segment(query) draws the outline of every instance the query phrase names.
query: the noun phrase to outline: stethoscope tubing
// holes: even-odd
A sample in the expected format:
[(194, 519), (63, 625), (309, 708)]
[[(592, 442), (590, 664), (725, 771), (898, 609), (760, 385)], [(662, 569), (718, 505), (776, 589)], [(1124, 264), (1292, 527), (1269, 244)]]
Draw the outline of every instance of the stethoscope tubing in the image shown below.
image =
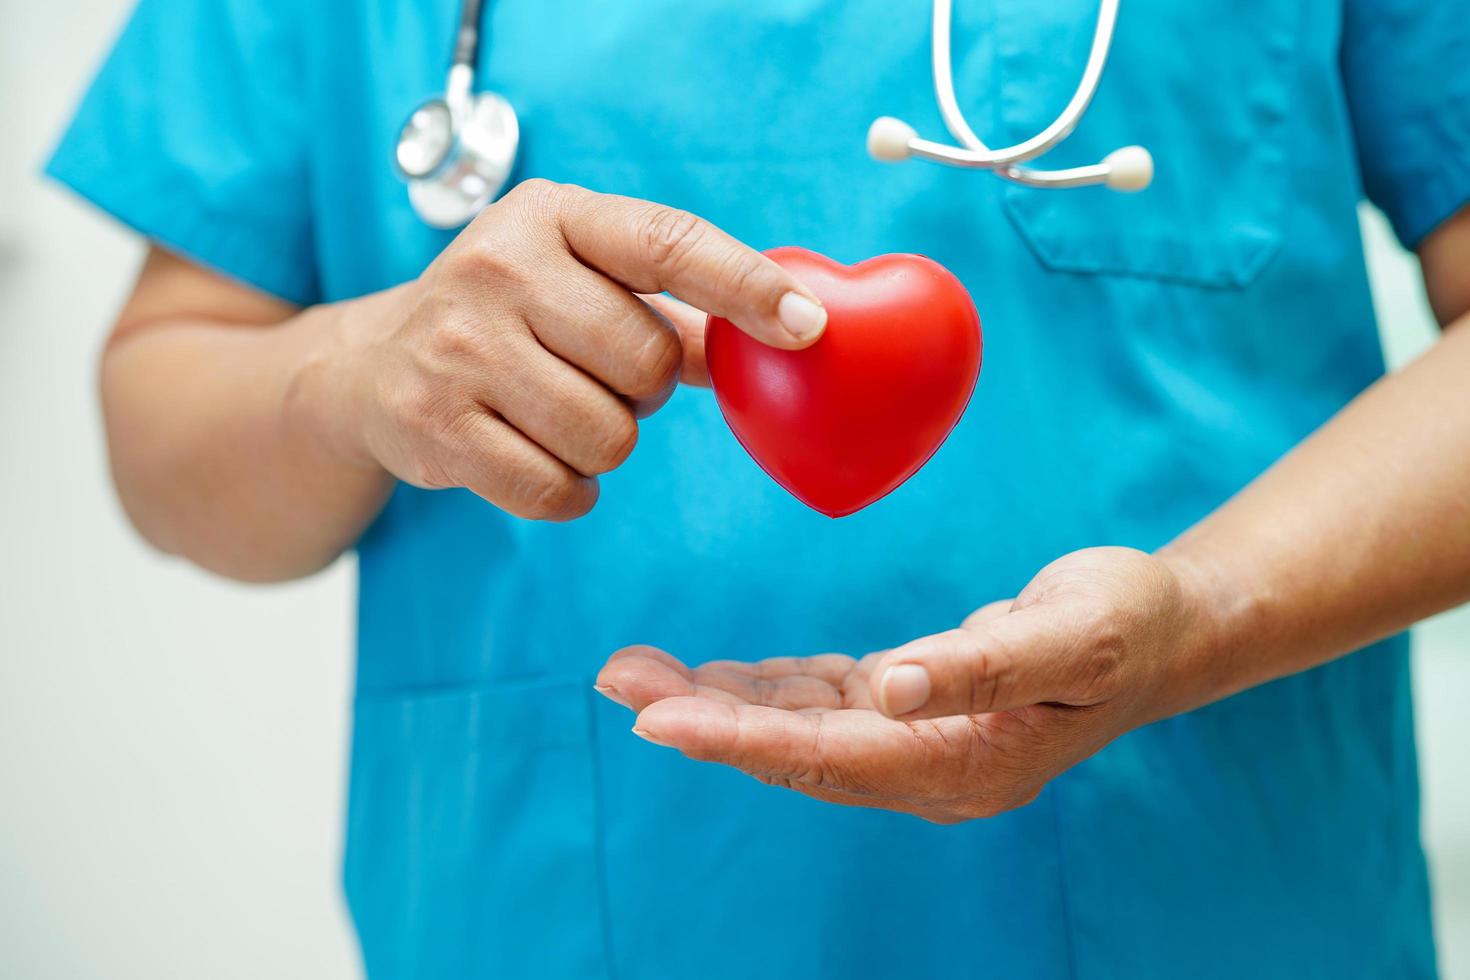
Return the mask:
[(952, 0), (933, 0), (932, 51), (933, 82), (941, 115), (951, 136), (969, 152), (951, 150), (946, 162), (961, 162), (976, 167), (995, 170), (999, 176), (1009, 176), (1005, 167), (1033, 159), (1049, 151), (1069, 136), (1088, 109), (1098, 89), (1109, 56), (1117, 18), (1119, 0), (1101, 0), (1091, 46), (1080, 82), (1068, 104), (1050, 124), (1033, 137), (1009, 147), (992, 150), (977, 136), (966, 120), (956, 97), (951, 59)]
[[(1152, 159), (1143, 147), (1122, 147), (1097, 164), (1052, 170), (1021, 166), (1053, 149), (1073, 132), (1096, 96), (1114, 37), (1120, 0), (1099, 0), (1098, 14), (1084, 70), (1071, 98), (1055, 119), (1033, 137), (1005, 148), (989, 148), (967, 122), (956, 96), (952, 60), (953, 0), (933, 0), (931, 58), (934, 90), (941, 116), (957, 146), (921, 138), (905, 123), (887, 116), (875, 121), (869, 132), (869, 150), (877, 158), (892, 161), (915, 158), (957, 167), (987, 170), (1004, 180), (1034, 187), (1063, 188), (1105, 184), (1114, 190), (1139, 190), (1151, 181), (1153, 169)], [(462, 0), (443, 103), (449, 111), (449, 150), (433, 173), (404, 174), (417, 194), (435, 181), (453, 194), (449, 184), (474, 179), (478, 158), (460, 159), (472, 153), (463, 137), (464, 128), (475, 124), (475, 78), (482, 33), (485, 0)], [(484, 193), (465, 194), (466, 207), (479, 205)], [(402, 158), (407, 136), (401, 135), (398, 156)], [(518, 142), (519, 136), (509, 128), (505, 137)], [(513, 118), (514, 110), (506, 103), (501, 110)], [(421, 211), (419, 215), (432, 224), (440, 224)], [(490, 199), (500, 189), (489, 188)], [(458, 191), (469, 191), (466, 183)]]

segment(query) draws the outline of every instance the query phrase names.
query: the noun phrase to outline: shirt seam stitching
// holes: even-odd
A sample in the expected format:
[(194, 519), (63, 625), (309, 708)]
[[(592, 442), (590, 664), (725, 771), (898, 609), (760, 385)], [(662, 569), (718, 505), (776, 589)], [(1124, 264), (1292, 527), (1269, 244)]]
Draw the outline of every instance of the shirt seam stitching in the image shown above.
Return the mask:
[(1052, 813), (1054, 837), (1056, 843), (1057, 875), (1062, 926), (1065, 951), (1066, 976), (1071, 980), (1075, 980), (1078, 976), (1072, 912), (1067, 883), (1066, 862), (1066, 850), (1064, 845), (1060, 812), (1060, 790), (1054, 782), (1049, 791)]

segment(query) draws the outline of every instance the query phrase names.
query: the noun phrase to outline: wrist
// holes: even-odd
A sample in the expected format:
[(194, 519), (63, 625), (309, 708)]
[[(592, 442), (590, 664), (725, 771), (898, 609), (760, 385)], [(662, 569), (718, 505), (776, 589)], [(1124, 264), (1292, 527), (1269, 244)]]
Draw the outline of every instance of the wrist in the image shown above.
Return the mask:
[(292, 325), (302, 335), (299, 355), (293, 363), (283, 402), (283, 417), (288, 428), (333, 461), (359, 469), (383, 471), (367, 433), (367, 423), (374, 415), (372, 354), (377, 342), (401, 322), (411, 284), (353, 300), (316, 307)]
[(1252, 676), (1248, 659), (1243, 655), (1251, 647), (1245, 638), (1261, 636), (1263, 599), (1242, 584), (1242, 577), (1233, 573), (1224, 562), (1204, 548), (1194, 545), (1186, 536), (1158, 551), (1155, 557), (1172, 573), (1180, 590), (1183, 626), (1171, 664), (1171, 676), (1161, 717), (1167, 717), (1223, 699), (1263, 680)]

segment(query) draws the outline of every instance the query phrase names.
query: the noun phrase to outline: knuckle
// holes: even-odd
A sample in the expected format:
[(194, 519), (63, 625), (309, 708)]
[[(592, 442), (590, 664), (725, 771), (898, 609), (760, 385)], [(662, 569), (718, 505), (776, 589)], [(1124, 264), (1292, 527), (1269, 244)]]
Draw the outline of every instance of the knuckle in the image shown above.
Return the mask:
[(1080, 692), (1081, 700), (1086, 703), (1099, 703), (1117, 696), (1125, 659), (1123, 647), (1119, 644), (1109, 643), (1095, 646), (1088, 656)]
[(461, 458), (469, 456), (474, 442), (473, 432), (482, 417), (478, 403), (468, 398), (445, 398), (443, 406), (436, 406), (427, 419), (427, 428), (437, 444), (453, 456)]
[(553, 518), (558, 504), (564, 497), (567, 492), (555, 481), (544, 481), (538, 482), (526, 481), (516, 488), (507, 507), (517, 516), (530, 520), (549, 520)]
[(442, 361), (460, 361), (477, 357), (481, 353), (483, 342), (481, 331), (473, 324), (458, 317), (440, 317), (427, 332), (426, 351), (432, 358)]
[(520, 182), (506, 194), (503, 200), (508, 204), (514, 207), (538, 209), (550, 209), (560, 204), (564, 199), (568, 191), (566, 186), (544, 178), (534, 177)]
[(594, 469), (596, 473), (605, 473), (617, 468), (630, 456), (638, 440), (639, 434), (639, 427), (631, 412), (621, 410), (614, 413), (604, 424), (605, 432), (596, 451)]
[(520, 250), (514, 247), (514, 241), (498, 241), (479, 251), (477, 255), (477, 265), (473, 274), (476, 285), (491, 284), (523, 290), (529, 287), (532, 277), (528, 264), (523, 258)]
[(493, 271), (523, 279), (527, 276), (526, 264), (516, 259), (528, 249), (542, 249), (553, 244), (560, 219), (576, 189), (571, 186), (540, 178), (531, 178), (516, 185), (498, 202), (484, 212), (475, 224), (481, 275), (487, 266)]
[(968, 631), (956, 630), (953, 635), (964, 664), (965, 688), (962, 693), (969, 710), (978, 713), (988, 712), (1000, 702), (1003, 686), (1006, 682), (1010, 658), (1003, 644), (993, 639), (983, 643)]
[(591, 503), (586, 498), (578, 481), (569, 475), (561, 475), (538, 481), (526, 489), (516, 513), (520, 516), (533, 520), (550, 521), (568, 520), (583, 515), (591, 509)]
[(697, 243), (701, 235), (702, 222), (688, 211), (650, 204), (639, 223), (639, 238), (644, 255), (652, 266), (659, 269), (676, 269), (682, 264), (691, 247)]
[(683, 348), (677, 334), (667, 327), (649, 331), (632, 358), (632, 377), (625, 395), (636, 400), (651, 398), (663, 393), (677, 376), (683, 362)]
[(475, 242), (446, 253), (440, 259), (443, 285), (437, 298), (441, 316), (466, 315), (478, 307), (482, 312), (487, 288), (525, 287), (530, 279), (526, 262), (522, 256), (522, 240), (513, 229), (498, 227), (485, 233)]
[(1126, 627), (1115, 616), (1105, 613), (1093, 617), (1088, 625), (1082, 648), (1084, 652), (1078, 673), (1078, 698), (1085, 703), (1097, 703), (1111, 699), (1118, 693), (1126, 661), (1128, 642)]

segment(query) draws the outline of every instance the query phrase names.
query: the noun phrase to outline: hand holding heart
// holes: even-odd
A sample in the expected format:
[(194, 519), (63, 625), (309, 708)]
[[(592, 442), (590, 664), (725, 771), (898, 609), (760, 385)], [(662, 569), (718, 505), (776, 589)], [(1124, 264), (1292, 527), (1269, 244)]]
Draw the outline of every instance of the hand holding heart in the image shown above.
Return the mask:
[(1208, 657), (1209, 622), (1182, 579), (1160, 560), (1130, 549), (1100, 548), (1077, 552), (1047, 566), (1015, 599), (991, 603), (970, 616), (959, 628), (856, 659), (840, 654), (709, 663), (692, 669), (662, 650), (635, 646), (615, 653), (597, 677), (599, 691), (638, 712), (634, 733), (700, 761), (724, 763), (770, 784), (834, 803), (895, 810), (944, 824), (997, 814), (1032, 801), (1048, 781), (1128, 730), (1201, 704), (1193, 662)]
[[(313, 443), (357, 471), (380, 471), (425, 489), (465, 487), (510, 513), (529, 519), (567, 521), (589, 512), (599, 496), (598, 477), (619, 467), (634, 449), (642, 420), (667, 401), (680, 377), (703, 376), (704, 316), (691, 323), (684, 306), (639, 295), (666, 292), (736, 321), (762, 344), (797, 349), (817, 341), (828, 319), (816, 297), (780, 265), (691, 214), (655, 204), (536, 180), (524, 182), (474, 219), (416, 280), (378, 295), (369, 313), (335, 318), (290, 390), (291, 428), (311, 433)], [(657, 309), (680, 311), (674, 324)]]

